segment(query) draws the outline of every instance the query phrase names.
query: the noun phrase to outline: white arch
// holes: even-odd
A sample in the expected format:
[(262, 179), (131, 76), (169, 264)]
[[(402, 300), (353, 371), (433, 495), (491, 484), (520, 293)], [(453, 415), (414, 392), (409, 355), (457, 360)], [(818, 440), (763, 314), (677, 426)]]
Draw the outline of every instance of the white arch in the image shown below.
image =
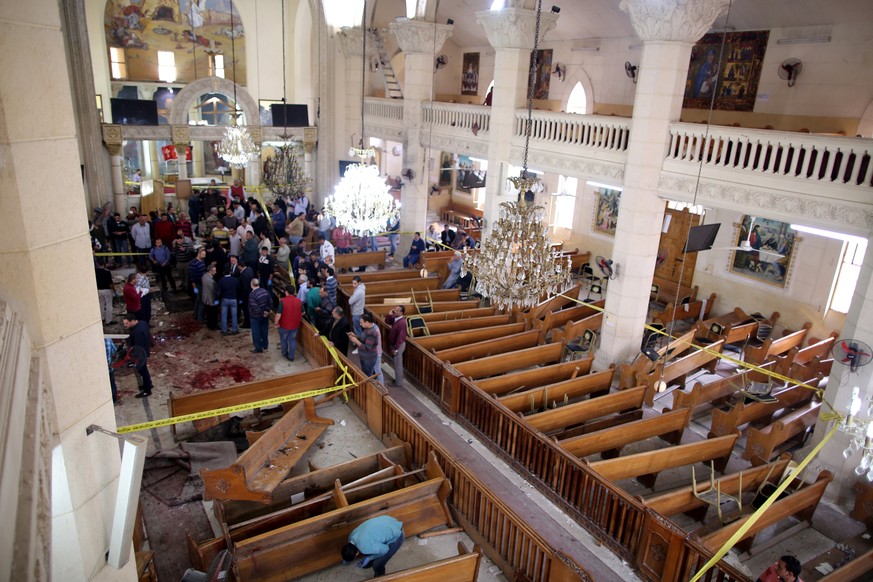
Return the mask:
[(593, 87), (590, 79), (584, 69), (577, 65), (570, 65), (563, 84), (564, 86), (561, 98), (561, 107), (563, 111), (566, 111), (569, 99), (572, 92), (577, 83), (581, 83), (586, 95), (586, 101), (585, 114), (592, 114), (594, 110), (594, 105), (595, 101)]
[(873, 101), (868, 105), (859, 122), (857, 133), (864, 137), (868, 138), (873, 137)]
[[(229, 80), (217, 77), (205, 77), (188, 84), (180, 91), (173, 103), (170, 119), (171, 125), (188, 125), (188, 113), (193, 105), (200, 100), (201, 95), (213, 93), (221, 93), (228, 96), (233, 96), (235, 83)], [(236, 84), (236, 94), (239, 106), (244, 114), (248, 126), (259, 125), (258, 105), (254, 99), (244, 87)]]

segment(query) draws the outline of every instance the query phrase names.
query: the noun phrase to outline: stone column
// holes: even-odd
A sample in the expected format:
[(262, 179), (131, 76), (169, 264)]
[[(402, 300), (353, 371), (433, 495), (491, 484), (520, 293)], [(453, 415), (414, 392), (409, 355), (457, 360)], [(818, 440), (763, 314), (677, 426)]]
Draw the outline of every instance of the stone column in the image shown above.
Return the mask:
[[(423, 234), (426, 230), (428, 197), (429, 191), (427, 154), (431, 154), (422, 147), (421, 135), (423, 130), (422, 113), (422, 104), (433, 99), (433, 67), (437, 52), (441, 50), (444, 43), (452, 34), (453, 26), (418, 20), (393, 21), (389, 26), (405, 56), (403, 98), (403, 170), (410, 169), (414, 172), (414, 177), (404, 182), (401, 198), (400, 226), (403, 233), (419, 231)], [(412, 239), (412, 234), (401, 234), (398, 252), (408, 249)]]
[(335, 77), (332, 72), (341, 66), (342, 57), (338, 55), (336, 44), (340, 44), (338, 37), (333, 34), (324, 19), (323, 3), (318, 1), (317, 25), (319, 29), (317, 50), (312, 50), (311, 65), (316, 72), (312, 77), (316, 80), (318, 100), (313, 115), (313, 125), (318, 127), (318, 138), (317, 147), (321, 155), (316, 156), (314, 169), (311, 175), (313, 179), (313, 195), (308, 195), (310, 200), (316, 199), (314, 193), (318, 192), (321, 202), (325, 195), (330, 193), (338, 178), (337, 149), (334, 145), (336, 141), (337, 111), (334, 96)]
[(188, 179), (186, 156), (186, 149), (190, 142), (190, 128), (186, 125), (171, 125), (171, 132), (173, 145), (176, 150), (178, 163), (178, 179)]
[[(177, 157), (178, 179), (188, 179), (187, 163), (186, 156), (188, 143), (174, 143), (173, 145), (176, 151)], [(193, 151), (192, 156), (193, 158)]]
[[(46, 511), (17, 516), (18, 506), (2, 516), (5, 528), (14, 528), (18, 518), (31, 525), (51, 547), (31, 548), (27, 539), (17, 539), (16, 557), (37, 551), (50, 556), (50, 563), (26, 560), (10, 579), (27, 580), (136, 581), (135, 561), (132, 554), (122, 571), (108, 566), (104, 555), (109, 544), (120, 465), (118, 442), (102, 435), (87, 436), (85, 428), (93, 423), (115, 431), (116, 421), (110, 391), (102, 329), (93, 272), (93, 261), (85, 218), (89, 213), (81, 180), (70, 178), (79, 175), (81, 161), (70, 76), (66, 61), (60, 6), (55, 0), (34, 0), (26, 3), (5, 2), (0, 30), (0, 54), (15, 55), (15, 66), (0, 67), (0, 144), (5, 228), (0, 231), (0, 298), (22, 321), (30, 338), (30, 359), (19, 362), (21, 375), (39, 378), (38, 390), (44, 389), (51, 405), (49, 434), (36, 445), (40, 454), (49, 457), (44, 490), (31, 492), (51, 501)], [(17, 403), (28, 398), (27, 387), (14, 379), (0, 383), (0, 401)], [(10, 563), (0, 565), (4, 573), (11, 572)], [(18, 432), (15, 436), (26, 440), (30, 434)]]
[[(349, 158), (348, 147), (357, 147), (362, 138), (361, 115), (362, 72), (361, 67), (363, 33), (360, 27), (343, 27), (336, 35), (336, 40), (343, 58), (339, 59), (345, 70), (343, 91), (337, 88), (330, 103), (335, 108), (332, 117), (334, 121), (333, 135), (337, 145), (331, 157), (359, 162), (358, 158)], [(323, 205), (325, 198), (333, 193), (335, 185), (341, 177), (337, 167), (330, 173), (335, 177), (314, 192), (315, 198), (309, 199), (319, 207)]]
[(127, 204), (126, 190), (123, 173), (124, 163), (122, 148), (123, 143), (122, 128), (120, 125), (103, 124), (102, 128), (103, 140), (110, 156), (111, 170), (111, 177), (114, 211), (121, 213), (123, 217), (126, 214)]
[[(480, 11), (476, 16), (495, 52), (494, 84), (489, 131), (488, 162), (489, 175), (500, 179), (488, 179), (486, 186), (486, 196), (484, 208), (486, 236), (497, 217), (500, 203), (517, 201), (517, 195), (507, 193), (508, 162), (512, 160), (521, 166), (523, 151), (513, 150), (512, 144), (516, 131), (516, 111), (527, 107), (528, 97), (530, 60), (534, 44), (536, 21), (536, 12), (519, 8), (505, 8), (498, 11)], [(540, 16), (540, 43), (547, 33), (556, 26), (558, 15), (550, 12), (543, 12)]]
[[(198, 177), (205, 176), (204, 161), (203, 157), (204, 151), (204, 141), (196, 140), (191, 143), (192, 151), (192, 175)], [(178, 157), (180, 165), (184, 161), (184, 157)]]
[(312, 179), (314, 176), (314, 170), (316, 166), (314, 159), (318, 142), (319, 132), (317, 127), (304, 128), (304, 139), (303, 146), (304, 150), (303, 161), (303, 168), (305, 176), (310, 179), (304, 190), (308, 198), (312, 201), (313, 186), (314, 182)]
[(609, 283), (600, 348), (596, 356), (597, 367), (605, 367), (608, 363), (625, 361), (638, 354), (646, 319), (649, 294), (660, 239), (665, 203), (659, 198), (657, 189), (662, 162), (669, 146), (669, 125), (680, 117), (691, 46), (710, 28), (716, 17), (727, 8), (728, 0), (703, 0), (692, 2), (681, 0), (664, 0), (654, 3), (649, 0), (623, 0), (620, 6), (630, 17), (635, 30), (644, 43), (640, 62), (623, 189), (612, 258), (620, 267), (620, 275)]
[(263, 137), (261, 126), (249, 126), (249, 132), (257, 148), (258, 154), (246, 165), (245, 169), (244, 184), (250, 187), (253, 191), (260, 186), (261, 178), (261, 156)]

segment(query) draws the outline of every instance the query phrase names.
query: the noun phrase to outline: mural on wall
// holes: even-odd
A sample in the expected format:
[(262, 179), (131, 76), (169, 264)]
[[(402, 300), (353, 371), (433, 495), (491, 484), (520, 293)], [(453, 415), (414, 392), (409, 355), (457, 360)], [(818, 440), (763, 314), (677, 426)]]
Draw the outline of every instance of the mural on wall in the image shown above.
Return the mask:
[(770, 31), (747, 31), (745, 32), (717, 33), (707, 34), (692, 47), (691, 59), (686, 84), (683, 107), (694, 109), (709, 109), (715, 94), (714, 108), (718, 110), (735, 111), (753, 111), (763, 62)]
[(553, 53), (553, 49), (545, 49), (536, 51), (535, 83), (534, 88), (534, 99), (544, 100), (549, 97)]
[(477, 95), (479, 83), (479, 67), (480, 53), (463, 53), (463, 69), (461, 95)]
[(104, 25), (108, 47), (123, 48), (128, 78), (132, 80), (158, 81), (158, 51), (174, 52), (177, 80), (187, 82), (210, 75), (210, 59), (215, 55), (223, 55), (225, 60), (225, 78), (233, 79), (233, 66), (231, 55), (231, 40), (235, 38), (236, 82), (245, 85), (245, 47), (243, 27), (239, 14), (230, 0), (107, 0), (104, 13)]
[(786, 285), (796, 243), (795, 234), (788, 223), (774, 220), (744, 215), (738, 229), (736, 246), (751, 250), (735, 250), (730, 263), (730, 271), (760, 281), (783, 288)]
[(621, 190), (617, 190), (601, 187), (596, 192), (596, 198), (593, 231), (607, 234), (611, 236), (615, 236), (617, 222), (620, 203)]
[(468, 180), (468, 173), (473, 172), (473, 163), (470, 157), (465, 155), (460, 155), (458, 159), (458, 168), (456, 185), (456, 189), (467, 193), (471, 193), (472, 189)]
[(439, 180), (439, 187), (446, 187), (451, 186), (453, 173), (454, 163), (453, 153), (442, 151), (440, 158), (440, 168), (441, 168)]

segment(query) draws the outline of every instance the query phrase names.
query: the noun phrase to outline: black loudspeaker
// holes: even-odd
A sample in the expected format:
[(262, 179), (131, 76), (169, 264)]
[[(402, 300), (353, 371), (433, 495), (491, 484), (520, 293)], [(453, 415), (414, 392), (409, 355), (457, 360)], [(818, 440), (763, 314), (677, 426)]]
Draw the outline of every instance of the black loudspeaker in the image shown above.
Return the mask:
[(272, 122), (273, 127), (309, 127), (308, 106), (305, 104), (271, 104)]

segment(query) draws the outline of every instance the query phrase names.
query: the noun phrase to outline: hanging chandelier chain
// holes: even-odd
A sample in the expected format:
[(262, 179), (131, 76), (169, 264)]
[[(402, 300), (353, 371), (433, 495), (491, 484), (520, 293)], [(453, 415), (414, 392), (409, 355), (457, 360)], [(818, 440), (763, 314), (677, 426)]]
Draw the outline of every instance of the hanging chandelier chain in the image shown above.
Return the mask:
[(236, 86), (237, 82), (236, 71), (235, 46), (235, 36), (236, 36), (234, 23), (233, 6), (231, 5), (230, 13), (231, 25), (232, 56), (233, 84), (234, 115), (233, 116), (235, 121), (237, 118), (237, 111), (238, 107), (237, 102), (237, 91)]
[(523, 162), (523, 170), (525, 177), (528, 170), (528, 158), (529, 146), (532, 124), (532, 113), (535, 87), (536, 75), (537, 55), (539, 40), (541, 16), (542, 0), (538, 0), (535, 24), (535, 33), (533, 50), (530, 61), (529, 76), (527, 118), (525, 134), (525, 142)]
[(286, 29), (285, 0), (282, 0), (281, 7), (281, 18), (282, 40), (282, 67), (283, 89), (283, 135), (287, 137), (287, 84), (286, 61)]

